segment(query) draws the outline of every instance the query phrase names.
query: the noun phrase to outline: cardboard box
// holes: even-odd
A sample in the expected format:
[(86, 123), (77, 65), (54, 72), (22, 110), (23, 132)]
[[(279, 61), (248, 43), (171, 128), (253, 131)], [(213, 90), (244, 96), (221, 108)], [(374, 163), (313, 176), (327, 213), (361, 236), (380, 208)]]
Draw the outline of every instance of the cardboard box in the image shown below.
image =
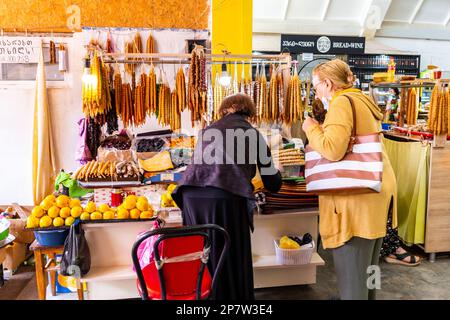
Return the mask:
[(13, 244), (6, 247), (5, 249), (6, 253), (6, 257), (4, 261), (3, 262), (3, 269), (7, 269), (12, 271), (17, 269), (25, 260), (27, 256), (28, 250), (28, 245), (26, 244), (14, 242)]

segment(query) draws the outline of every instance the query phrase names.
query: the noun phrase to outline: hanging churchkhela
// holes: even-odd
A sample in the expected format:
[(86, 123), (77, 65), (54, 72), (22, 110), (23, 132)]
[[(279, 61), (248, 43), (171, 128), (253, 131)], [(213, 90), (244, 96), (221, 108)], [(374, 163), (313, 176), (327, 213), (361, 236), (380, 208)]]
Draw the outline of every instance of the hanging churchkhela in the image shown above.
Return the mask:
[(193, 50), (191, 56), (191, 61), (189, 69), (188, 92), (188, 107), (191, 112), (191, 120), (193, 127), (196, 121), (200, 121), (202, 116), (206, 111), (207, 107), (207, 103), (206, 70), (206, 59), (203, 47), (197, 45)]
[(183, 112), (186, 108), (186, 89), (185, 76), (184, 71), (182, 67), (180, 67), (177, 73), (176, 78), (176, 85), (177, 99), (178, 111), (179, 113)]
[(303, 120), (303, 103), (301, 97), (301, 85), (298, 74), (295, 67), (294, 73), (291, 77), (286, 96), (285, 101), (285, 105), (283, 115), (283, 121), (289, 125), (298, 120)]
[(147, 80), (146, 91), (146, 102), (148, 99), (148, 103), (147, 114), (150, 115), (155, 114), (157, 109), (157, 85), (155, 69), (153, 65), (152, 63), (149, 74), (146, 80)]
[(258, 106), (257, 110), (259, 111), (258, 116), (258, 121), (259, 123), (268, 122), (270, 119), (270, 114), (268, 102), (268, 95), (267, 80), (265, 72), (265, 67), (263, 64), (262, 70), (263, 68), (262, 73), (259, 80), (259, 93)]
[(415, 125), (417, 121), (417, 100), (416, 89), (412, 88), (408, 90), (407, 106), (406, 111), (406, 124), (409, 125)]
[(153, 34), (150, 34), (147, 40), (146, 47), (146, 53), (156, 53), (155, 45), (155, 41), (152, 35)]
[(449, 92), (448, 88), (443, 88), (438, 82), (434, 88), (431, 95), (430, 104), (429, 116), (428, 121), (428, 129), (436, 135), (445, 134), (449, 132), (449, 96)]

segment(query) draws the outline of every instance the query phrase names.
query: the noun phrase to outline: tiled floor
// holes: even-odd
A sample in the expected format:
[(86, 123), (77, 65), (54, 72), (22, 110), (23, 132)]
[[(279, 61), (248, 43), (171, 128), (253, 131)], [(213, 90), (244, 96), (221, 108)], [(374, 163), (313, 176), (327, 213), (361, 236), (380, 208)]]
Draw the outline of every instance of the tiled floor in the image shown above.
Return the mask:
[[(399, 299), (403, 300), (416, 299), (450, 299), (450, 255), (438, 255), (435, 263), (431, 263), (425, 259), (420, 266), (412, 268), (381, 263), (382, 280), (381, 289), (377, 294), (377, 298), (381, 300), (388, 299)], [(326, 262), (326, 266), (319, 267), (317, 271), (317, 283), (313, 285), (270, 288), (256, 290), (256, 298), (260, 300), (269, 299), (297, 300), (320, 299), (336, 299), (338, 294), (332, 260), (329, 253), (325, 251), (318, 251)], [(0, 288), (0, 300), (38, 300), (33, 267), (20, 267), (18, 272)], [(48, 291), (47, 298), (53, 300), (77, 299), (76, 294), (61, 294), (53, 298)]]

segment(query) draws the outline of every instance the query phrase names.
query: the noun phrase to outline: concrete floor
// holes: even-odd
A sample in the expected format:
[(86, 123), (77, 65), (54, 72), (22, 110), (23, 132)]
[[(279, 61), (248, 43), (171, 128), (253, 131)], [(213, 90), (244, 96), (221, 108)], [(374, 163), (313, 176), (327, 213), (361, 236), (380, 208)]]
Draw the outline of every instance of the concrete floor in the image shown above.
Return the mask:
[[(442, 254), (437, 256), (436, 263), (431, 263), (425, 258), (419, 267), (407, 267), (381, 262), (381, 289), (377, 293), (377, 299), (382, 300), (393, 299), (397, 300), (450, 299), (450, 255)], [(319, 250), (319, 254), (324, 258), (326, 265), (317, 269), (317, 283), (313, 285), (283, 287), (260, 289), (256, 290), (255, 295), (258, 300), (278, 299), (285, 300), (310, 300), (314, 299), (321, 300), (335, 299), (339, 297), (333, 263), (331, 256), (327, 251)], [(37, 300), (36, 284), (33, 267), (23, 265), (10, 280), (6, 281), (4, 287), (0, 288), (0, 300)], [(48, 293), (47, 298), (53, 300), (77, 300), (76, 294), (63, 294), (53, 297)]]

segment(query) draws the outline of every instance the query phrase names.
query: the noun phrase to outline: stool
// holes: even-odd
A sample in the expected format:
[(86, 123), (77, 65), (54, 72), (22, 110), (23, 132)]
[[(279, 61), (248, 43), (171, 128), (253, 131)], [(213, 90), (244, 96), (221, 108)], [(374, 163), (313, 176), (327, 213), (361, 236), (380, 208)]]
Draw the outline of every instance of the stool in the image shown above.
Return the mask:
[[(34, 252), (35, 264), (35, 270), (37, 285), (38, 292), (38, 296), (40, 300), (46, 300), (46, 289), (45, 272), (49, 272), (50, 276), (51, 286), (51, 291), (53, 296), (56, 296), (56, 271), (60, 270), (56, 265), (56, 256), (63, 253), (64, 246), (51, 247), (47, 246), (41, 246), (36, 240), (31, 244), (30, 249)], [(77, 291), (79, 300), (83, 300), (83, 288), (78, 278), (77, 280)], [(43, 255), (48, 255), (48, 262), (44, 267), (43, 263)]]

